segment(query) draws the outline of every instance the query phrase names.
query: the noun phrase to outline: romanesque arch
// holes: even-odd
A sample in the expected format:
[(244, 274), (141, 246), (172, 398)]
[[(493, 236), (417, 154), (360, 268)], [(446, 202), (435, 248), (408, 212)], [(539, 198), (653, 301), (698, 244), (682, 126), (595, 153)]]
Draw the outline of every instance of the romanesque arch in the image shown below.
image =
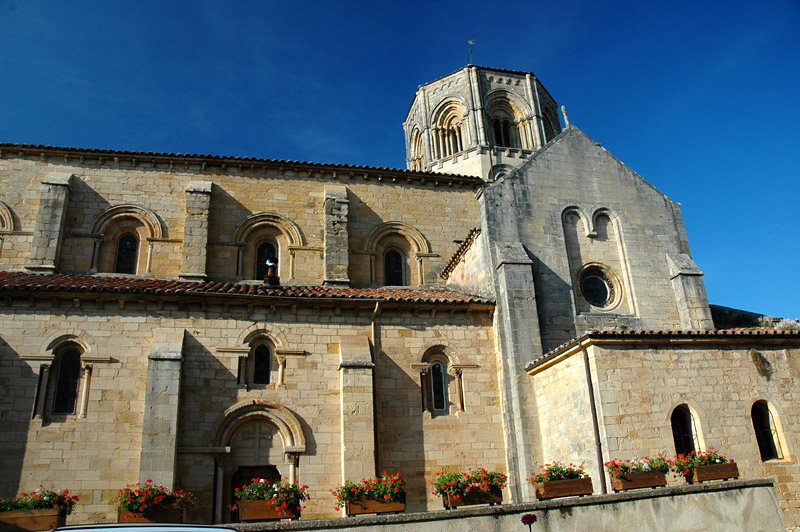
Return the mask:
[[(365, 242), (365, 252), (371, 257), (370, 272), (372, 284), (413, 286), (424, 284), (424, 274), (423, 259), (430, 254), (430, 245), (425, 237), (415, 228), (401, 222), (387, 222), (377, 226), (368, 236)], [(401, 282), (389, 282), (390, 277)], [(396, 271), (398, 267), (402, 271)]]
[(214, 502), (219, 522), (229, 520), (230, 516), (225, 505), (233, 499), (233, 484), (252, 475), (267, 478), (275, 474), (274, 480), (279, 479), (287, 468), (290, 483), (297, 481), (297, 470), (299, 455), (306, 452), (306, 440), (299, 419), (288, 409), (278, 404), (253, 399), (240, 402), (226, 409), (212, 430), (210, 441), (211, 447), (227, 449), (216, 464), (217, 484), (214, 491)]
[(239, 248), (237, 263), (237, 279), (254, 279), (256, 270), (256, 256), (259, 245), (266, 243), (272, 244), (277, 252), (279, 276), (294, 279), (294, 248), (304, 245), (303, 235), (299, 227), (287, 217), (274, 213), (263, 212), (254, 214), (245, 219), (237, 228), (233, 237), (233, 241)]
[(0, 230), (7, 231), (14, 231), (14, 219), (11, 210), (7, 204), (0, 200)]
[(532, 113), (529, 105), (521, 98), (515, 94), (504, 89), (497, 89), (488, 93), (485, 99), (485, 106), (489, 130), (493, 138), (493, 145), (501, 147), (528, 149), (533, 149), (534, 145), (530, 119)]
[(467, 123), (467, 106), (460, 98), (450, 97), (443, 100), (435, 107), (432, 113), (432, 143), (433, 159), (439, 159), (446, 158), (464, 150), (469, 143)]
[(124, 273), (149, 274), (152, 260), (153, 239), (164, 239), (166, 233), (165, 226), (157, 215), (153, 211), (137, 205), (129, 204), (124, 204), (111, 207), (100, 213), (92, 224), (91, 232), (100, 236), (95, 242), (92, 261), (92, 272), (115, 272), (120, 252), (118, 248), (121, 239), (132, 245), (134, 238), (136, 247), (130, 260), (133, 261), (132, 268)]

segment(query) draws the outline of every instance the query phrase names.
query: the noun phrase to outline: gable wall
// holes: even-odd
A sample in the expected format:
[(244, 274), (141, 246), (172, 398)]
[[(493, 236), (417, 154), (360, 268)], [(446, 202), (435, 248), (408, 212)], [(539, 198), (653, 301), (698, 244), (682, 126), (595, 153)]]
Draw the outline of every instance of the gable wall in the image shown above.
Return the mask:
[[(512, 175), (486, 187), (483, 197), (487, 220), (483, 221), (485, 234), (495, 243), (520, 241), (532, 259), (543, 351), (548, 351), (589, 328), (614, 328), (679, 329), (680, 321), (670, 277), (666, 253), (688, 253), (681, 224), (675, 220), (671, 201), (578, 130), (571, 128)], [(573, 279), (563, 227), (562, 216), (568, 207), (577, 207), (590, 227), (593, 214), (606, 208), (617, 225), (619, 242), (608, 249), (617, 250), (614, 260), (604, 259), (605, 247), (579, 231), (579, 238), (585, 240), (583, 261), (616, 264), (623, 266), (615, 274), (621, 281), (622, 304), (608, 310), (595, 310), (579, 314)], [(599, 248), (593, 255), (592, 247)]]

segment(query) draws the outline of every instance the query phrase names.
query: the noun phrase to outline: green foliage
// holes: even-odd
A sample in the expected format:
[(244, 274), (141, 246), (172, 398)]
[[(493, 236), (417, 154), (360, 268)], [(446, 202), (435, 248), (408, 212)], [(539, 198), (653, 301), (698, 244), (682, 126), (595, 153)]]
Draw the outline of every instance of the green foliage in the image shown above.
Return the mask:
[(498, 472), (488, 472), (483, 468), (474, 471), (469, 468), (468, 473), (458, 472), (444, 473), (438, 472), (435, 480), (431, 482), (433, 485), (432, 492), (438, 496), (449, 495), (453, 497), (463, 497), (475, 489), (486, 491), (499, 490), (504, 488), (507, 481), (506, 475)]
[(137, 484), (135, 488), (126, 488), (119, 490), (119, 498), (120, 508), (127, 513), (129, 517), (140, 516), (146, 513), (162, 510), (169, 505), (177, 504), (181, 507), (194, 505), (195, 499), (193, 494), (184, 490), (171, 491), (164, 487), (153, 484), (153, 480), (147, 480), (144, 485)]
[(56, 506), (60, 507), (69, 516), (78, 500), (78, 496), (71, 496), (66, 488), (61, 493), (45, 489), (41, 485), (38, 490), (29, 494), (24, 492), (20, 496), (9, 499), (5, 498), (0, 498), (0, 512), (22, 510), (50, 509)]
[(403, 499), (405, 492), (404, 483), (399, 472), (395, 474), (389, 475), (384, 470), (383, 475), (375, 479), (362, 479), (360, 483), (348, 482), (331, 491), (337, 500), (337, 505), (335, 509), (338, 511), (348, 501), (363, 496), (365, 496), (380, 500), (395, 502)]
[(671, 465), (673, 470), (676, 474), (685, 476), (690, 475), (696, 466), (719, 464), (728, 462), (727, 458), (712, 447), (707, 452), (697, 452), (693, 451), (686, 455), (680, 454), (676, 456), (675, 460)]
[(611, 477), (619, 477), (628, 473), (637, 472), (645, 472), (656, 471), (664, 473), (669, 472), (672, 462), (665, 458), (659, 453), (655, 458), (645, 457), (644, 459), (624, 460), (612, 460), (604, 464), (607, 471)]
[[(275, 507), (281, 515), (285, 516), (292, 512), (300, 511), (302, 502), (310, 498), (306, 492), (309, 486), (283, 481), (275, 483), (269, 483), (265, 479), (253, 478), (250, 484), (243, 485), (242, 488), (236, 488), (234, 495), (236, 499), (259, 500), (265, 500), (267, 504)], [(236, 509), (237, 505), (233, 505), (231, 508)]]
[(566, 465), (560, 462), (554, 462), (538, 466), (542, 471), (537, 474), (533, 474), (528, 480), (532, 483), (538, 483), (544, 481), (556, 480), (579, 479), (586, 475), (582, 465), (575, 465), (571, 463)]

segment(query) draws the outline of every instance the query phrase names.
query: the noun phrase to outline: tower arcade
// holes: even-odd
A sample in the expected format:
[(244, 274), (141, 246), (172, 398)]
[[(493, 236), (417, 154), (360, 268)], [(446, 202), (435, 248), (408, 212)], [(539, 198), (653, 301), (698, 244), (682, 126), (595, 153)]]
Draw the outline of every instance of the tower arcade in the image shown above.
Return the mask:
[(534, 74), (469, 65), (459, 70), (419, 87), (404, 123), (408, 169), (420, 171), (434, 171), (478, 176), (487, 181), (492, 181), (519, 165), (534, 151), (540, 148), (561, 131), (556, 103)]

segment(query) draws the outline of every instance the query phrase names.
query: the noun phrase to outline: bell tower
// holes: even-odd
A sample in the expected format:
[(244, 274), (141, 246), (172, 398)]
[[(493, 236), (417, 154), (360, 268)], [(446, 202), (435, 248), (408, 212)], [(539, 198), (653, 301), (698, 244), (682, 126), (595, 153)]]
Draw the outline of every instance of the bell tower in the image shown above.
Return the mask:
[(561, 131), (556, 102), (532, 73), (468, 66), (419, 87), (404, 123), (408, 169), (478, 176), (490, 182), (522, 163), (531, 154), (543, 146)]

